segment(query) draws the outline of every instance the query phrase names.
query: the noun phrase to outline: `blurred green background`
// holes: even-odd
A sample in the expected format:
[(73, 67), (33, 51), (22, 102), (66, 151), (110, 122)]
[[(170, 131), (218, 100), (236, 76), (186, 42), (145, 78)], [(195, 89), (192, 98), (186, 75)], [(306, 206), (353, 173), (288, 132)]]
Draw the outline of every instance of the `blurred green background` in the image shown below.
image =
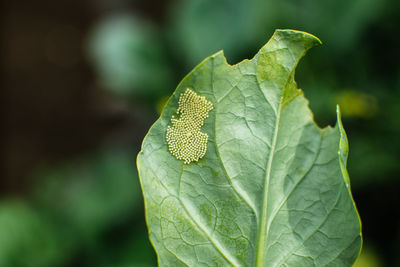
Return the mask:
[(146, 131), (157, 118), (167, 98), (181, 79), (204, 58), (222, 49), (230, 63), (236, 63), (245, 58), (251, 58), (268, 39), (276, 28), (288, 28), (306, 31), (318, 36), (325, 44), (311, 50), (298, 67), (296, 77), (299, 87), (303, 88), (319, 126), (335, 125), (335, 105), (340, 104), (343, 114), (343, 122), (350, 142), (349, 169), (354, 197), (363, 222), (364, 247), (356, 267), (400, 266), (400, 52), (400, 0), (280, 0), (246, 0), (188, 0), (184, 1), (102, 0), (16, 1), (6, 0), (3, 4), (2, 80), (1, 101), (3, 128), (0, 138), (2, 142), (0, 189), (0, 267), (115, 266), (156, 266), (156, 257), (148, 240), (143, 211), (143, 202), (138, 182), (135, 159)]

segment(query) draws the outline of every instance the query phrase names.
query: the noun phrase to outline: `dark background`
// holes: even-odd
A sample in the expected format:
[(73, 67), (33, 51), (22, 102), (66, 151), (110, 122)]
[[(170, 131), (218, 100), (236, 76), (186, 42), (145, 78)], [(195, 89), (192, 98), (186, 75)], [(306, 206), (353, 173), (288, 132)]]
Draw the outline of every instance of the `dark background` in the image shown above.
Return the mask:
[(155, 1), (102, 0), (16, 1), (7, 0), (2, 2), (1, 25), (1, 118), (0, 229), (0, 266), (156, 266), (155, 256), (147, 237), (141, 194), (137, 178), (135, 159), (142, 140), (148, 129), (157, 118), (165, 100), (183, 76), (207, 56), (222, 49), (231, 64), (246, 58), (251, 58), (268, 39), (276, 28), (290, 28), (310, 32), (320, 38), (324, 45), (311, 50), (299, 65), (296, 78), (309, 101), (319, 126), (335, 125), (335, 105), (339, 104), (343, 113), (343, 123), (348, 135), (350, 146), (348, 167), (352, 183), (353, 194), (363, 223), (364, 249), (356, 266), (400, 266), (400, 141), (400, 54), (398, 50), (400, 46), (400, 2), (395, 0), (260, 1), (215, 0)]

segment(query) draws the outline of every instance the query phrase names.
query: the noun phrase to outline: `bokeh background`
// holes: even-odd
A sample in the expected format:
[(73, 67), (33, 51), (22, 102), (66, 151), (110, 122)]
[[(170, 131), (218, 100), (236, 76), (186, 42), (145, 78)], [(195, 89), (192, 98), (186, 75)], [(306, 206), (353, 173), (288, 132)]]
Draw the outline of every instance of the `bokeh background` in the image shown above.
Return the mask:
[(400, 1), (396, 0), (249, 0), (245, 1), (231, 0), (131, 0), (51, 0), (21, 1), (7, 0), (2, 3), (1, 90), (1, 129), (0, 218), (0, 267), (115, 266), (156, 266), (156, 258), (147, 236), (142, 200), (135, 163), (142, 139), (179, 81), (205, 57), (223, 49), (229, 63), (236, 63), (245, 58), (251, 58), (268, 39), (276, 28), (291, 28), (313, 33), (323, 41), (324, 45), (311, 50), (298, 67), (296, 79), (308, 99), (318, 125), (323, 126), (335, 124), (335, 104), (340, 104), (350, 144), (348, 168), (351, 177), (353, 194), (363, 222), (364, 248), (356, 267), (400, 266), (400, 31)]

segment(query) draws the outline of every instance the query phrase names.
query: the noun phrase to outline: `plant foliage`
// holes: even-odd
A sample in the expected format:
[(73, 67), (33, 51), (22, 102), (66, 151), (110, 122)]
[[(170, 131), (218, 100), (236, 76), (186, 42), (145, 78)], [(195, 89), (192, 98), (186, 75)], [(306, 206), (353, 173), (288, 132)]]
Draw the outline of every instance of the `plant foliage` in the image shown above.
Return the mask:
[[(207, 58), (182, 80), (164, 109), (159, 120), (154, 124), (143, 142), (137, 161), (140, 179), (145, 199), (146, 217), (152, 242), (157, 252), (159, 265), (168, 266), (351, 266), (359, 254), (362, 240), (360, 221), (351, 194), (346, 166), (348, 147), (346, 136), (340, 120), (339, 109), (337, 126), (320, 129), (314, 122), (306, 100), (294, 81), (295, 68), (308, 49), (320, 43), (319, 39), (307, 33), (290, 30), (277, 30), (269, 41), (253, 59), (244, 61), (236, 65), (229, 65), (221, 51)], [(207, 150), (203, 158), (186, 165), (170, 153), (166, 139), (166, 132), (173, 116), (177, 116), (178, 100), (188, 87), (214, 105), (200, 130), (208, 135)]]

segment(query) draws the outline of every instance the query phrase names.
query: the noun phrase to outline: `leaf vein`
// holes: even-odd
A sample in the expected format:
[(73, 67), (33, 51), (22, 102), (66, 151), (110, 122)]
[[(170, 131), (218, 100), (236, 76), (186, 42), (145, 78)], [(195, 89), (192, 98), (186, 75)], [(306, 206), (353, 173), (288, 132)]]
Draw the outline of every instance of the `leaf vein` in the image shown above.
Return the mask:
[[(221, 167), (228, 182), (231, 186), (233, 190), (233, 192), (247, 204), (257, 218), (258, 218), (258, 216), (254, 203), (251, 202), (249, 197), (240, 187), (240, 191), (236, 188), (227, 172), (227, 171), (221, 157), (220, 153), (219, 148), (216, 141), (216, 121), (218, 105), (216, 105), (214, 113), (214, 143), (217, 155), (218, 158), (221, 164)], [(214, 69), (214, 59), (212, 58), (211, 79), (211, 86), (214, 97), (215, 98), (216, 98), (216, 94), (215, 94), (213, 77)]]
[[(193, 226), (194, 226), (203, 232), (207, 238), (210, 242), (216, 249), (227, 262), (234, 266), (239, 266), (239, 264), (237, 263), (235, 258), (229, 254), (229, 253), (218, 241), (213, 238), (212, 237), (207, 230), (206, 226), (203, 225), (195, 220), (192, 214), (186, 205), (184, 199), (180, 198), (177, 198), (181, 204), (185, 212), (188, 216)], [(181, 180), (183, 172), (184, 166), (184, 164), (182, 164), (181, 173), (179, 180)]]
[(322, 140), (322, 135), (320, 135), (319, 143), (317, 151), (313, 160), (313, 161), (310, 166), (307, 170), (292, 187), (290, 191), (289, 191), (287, 195), (279, 205), (277, 209), (276, 208), (271, 217), (269, 224), (269, 227), (266, 228), (269, 228), (272, 224), (272, 223), (276, 217), (277, 214), (282, 207), (287, 201), (290, 196), (295, 190), (296, 188), (307, 175), (308, 177), (308, 175), (313, 168), (317, 158), (318, 158), (320, 151)]
[(340, 191), (336, 199), (334, 204), (332, 206), (329, 211), (324, 218), (324, 220), (316, 227), (314, 231), (313, 231), (301, 242), (293, 249), (282, 258), (282, 260), (280, 260), (278, 266), (283, 262), (285, 262), (288, 260), (292, 253), (296, 251), (317, 232), (319, 231), (321, 227), (325, 224), (330, 215), (338, 203), (341, 195), (342, 191)]

